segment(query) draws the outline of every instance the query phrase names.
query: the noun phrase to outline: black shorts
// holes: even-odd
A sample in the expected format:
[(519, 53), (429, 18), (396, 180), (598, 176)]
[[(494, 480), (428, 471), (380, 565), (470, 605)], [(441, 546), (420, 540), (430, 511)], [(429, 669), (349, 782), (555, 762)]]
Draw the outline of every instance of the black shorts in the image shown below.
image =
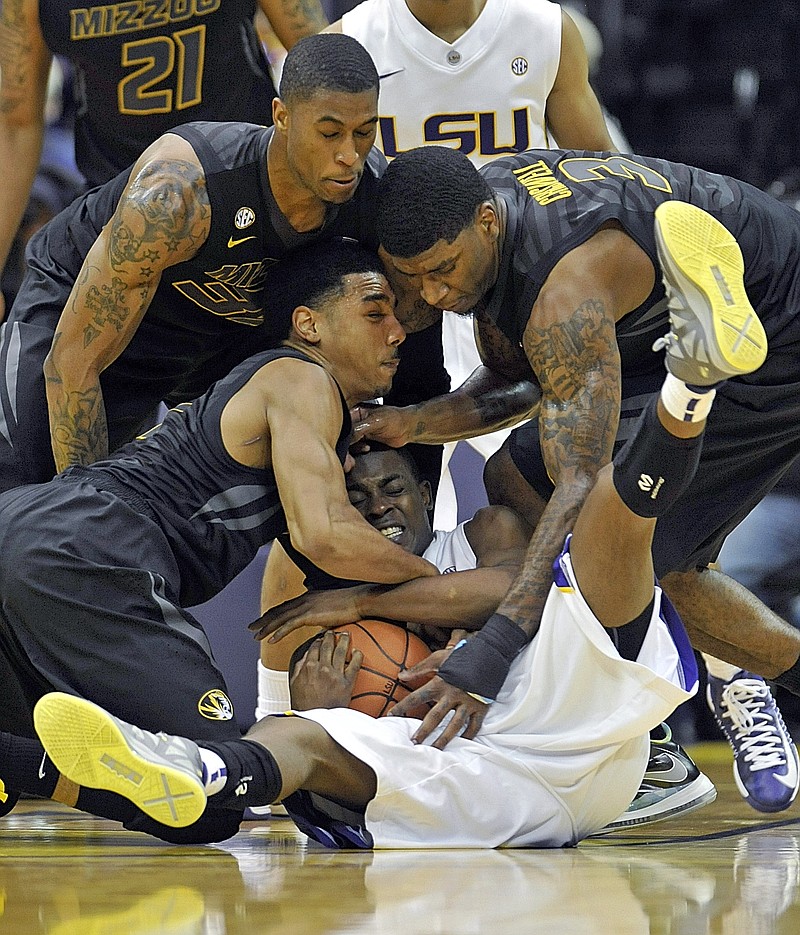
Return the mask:
[[(753, 375), (731, 380), (719, 388), (707, 425), (699, 468), (691, 484), (673, 506), (657, 521), (653, 544), (654, 565), (657, 576), (702, 567), (715, 560), (727, 534), (750, 512), (786, 471), (800, 451), (800, 325), (792, 324), (771, 338), (767, 362)], [(509, 454), (520, 473), (539, 495), (548, 500), (554, 488), (544, 466), (539, 441), (538, 420), (534, 419), (514, 431), (507, 442)], [(660, 367), (651, 373), (623, 377), (621, 415), (615, 453), (635, 431), (638, 418), (648, 399), (662, 388), (664, 372)]]
[[(0, 326), (0, 492), (26, 484), (41, 483), (52, 478), (55, 473), (43, 370), (44, 362), (52, 344), (53, 329), (10, 319)], [(100, 379), (103, 391), (110, 451), (128, 442), (154, 423), (162, 393), (117, 389), (114, 384), (125, 375), (108, 372)]]
[(0, 714), (0, 729), (30, 735), (32, 703), (47, 690), (60, 690), (88, 698), (118, 716), (150, 731), (165, 731), (198, 740), (222, 741), (241, 737), (223, 675), (215, 663), (207, 636), (198, 621), (176, 603), (177, 573), (173, 556), (158, 526), (114, 496), (84, 483), (59, 479), (48, 484), (23, 487), (0, 495), (0, 591), (4, 595), (0, 613), (0, 651), (4, 656), (4, 672), (13, 671), (18, 685)]
[[(213, 660), (209, 643), (201, 625), (175, 602), (176, 563), (157, 525), (109, 493), (97, 491), (88, 484), (58, 479), (46, 484), (25, 486), (0, 495), (0, 592), (0, 673), (4, 692), (0, 729), (22, 736), (33, 736), (32, 710), (38, 698), (48, 691), (60, 690), (92, 700), (119, 717), (154, 732), (165, 731), (201, 742), (239, 739), (241, 735), (223, 676)], [(127, 829), (145, 832), (173, 843), (192, 844), (224, 840), (237, 832), (242, 811), (208, 808), (189, 828), (170, 828), (137, 811), (123, 823)]]

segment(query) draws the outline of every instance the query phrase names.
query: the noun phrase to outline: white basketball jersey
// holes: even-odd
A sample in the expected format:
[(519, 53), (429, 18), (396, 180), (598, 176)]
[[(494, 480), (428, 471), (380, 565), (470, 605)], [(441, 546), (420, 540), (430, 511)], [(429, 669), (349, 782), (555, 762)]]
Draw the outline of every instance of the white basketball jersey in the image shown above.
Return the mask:
[(561, 7), (546, 0), (489, 0), (474, 24), (452, 44), (442, 40), (419, 23), (402, 0), (366, 0), (342, 17), (342, 31), (358, 40), (371, 53), (381, 77), (379, 102), (380, 126), (377, 143), (389, 159), (406, 150), (428, 143), (449, 145), (464, 152), (478, 166), (499, 156), (532, 148), (550, 148), (545, 125), (545, 106), (557, 73), (561, 47)]
[[(463, 152), (478, 167), (498, 157), (532, 148), (552, 148), (545, 121), (546, 103), (556, 78), (561, 53), (562, 7), (547, 0), (488, 0), (478, 18), (462, 36), (450, 43), (433, 34), (416, 19), (403, 0), (365, 0), (341, 18), (342, 32), (357, 39), (370, 53), (381, 77), (379, 99), (380, 120), (376, 143), (390, 160), (401, 152), (426, 144), (448, 145)], [(444, 362), (454, 388), (460, 386), (481, 363), (468, 317), (445, 313), (443, 320)], [(452, 528), (458, 516), (456, 491), (447, 467), (456, 443), (445, 444), (441, 483), (437, 494), (434, 519), (437, 526)], [(511, 430), (506, 429), (467, 440), (486, 459), (499, 448)]]
[(465, 529), (467, 522), (459, 524), (454, 530), (447, 531), (437, 530), (432, 541), (422, 556), (436, 566), (443, 575), (459, 571), (471, 570), (477, 568), (477, 558), (468, 541)]

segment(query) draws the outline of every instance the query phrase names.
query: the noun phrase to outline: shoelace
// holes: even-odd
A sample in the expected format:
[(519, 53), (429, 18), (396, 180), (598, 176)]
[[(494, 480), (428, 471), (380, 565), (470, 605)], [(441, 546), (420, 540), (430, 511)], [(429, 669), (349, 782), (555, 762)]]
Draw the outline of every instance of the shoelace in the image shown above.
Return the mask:
[(668, 349), (678, 344), (678, 340), (677, 336), (674, 332), (670, 331), (657, 339), (652, 346), (652, 351), (656, 352), (662, 349)]
[(787, 761), (779, 726), (779, 712), (773, 715), (763, 710), (771, 700), (769, 688), (765, 683), (751, 679), (738, 679), (723, 687), (720, 707), (724, 709), (723, 718), (728, 718), (748, 764), (753, 771), (783, 766)]

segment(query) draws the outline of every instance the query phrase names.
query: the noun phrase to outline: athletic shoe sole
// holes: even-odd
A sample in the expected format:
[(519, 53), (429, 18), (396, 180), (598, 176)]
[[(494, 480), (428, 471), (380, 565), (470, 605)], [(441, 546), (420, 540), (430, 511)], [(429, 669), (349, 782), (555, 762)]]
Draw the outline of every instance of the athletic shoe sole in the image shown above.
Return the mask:
[(633, 812), (626, 812), (618, 818), (591, 835), (592, 837), (601, 836), (622, 829), (655, 823), (667, 819), (685, 815), (713, 802), (717, 796), (717, 791), (710, 779), (702, 773), (694, 780), (676, 791), (670, 793), (652, 805)]
[(131, 801), (143, 812), (158, 822), (171, 827), (184, 827), (193, 823), (202, 815), (206, 805), (206, 796), (201, 780), (150, 751), (133, 749), (119, 722), (105, 710), (86, 700), (55, 691), (44, 696), (37, 702), (34, 711), (34, 723), (36, 731), (51, 759), (62, 774), (79, 785), (116, 793)]
[[(744, 262), (738, 243), (731, 233), (706, 211), (685, 202), (669, 201), (659, 205), (655, 212), (655, 233), (666, 289), (672, 299), (677, 293), (684, 298), (693, 316), (697, 319), (701, 335), (690, 336), (691, 325), (681, 319), (681, 310), (677, 310), (677, 324), (684, 333), (677, 334), (689, 359), (680, 371), (692, 370), (687, 374), (670, 369), (681, 379), (701, 385), (718, 382), (728, 377), (750, 373), (762, 366), (767, 354), (767, 338), (762, 325), (746, 294), (743, 280)], [(700, 342), (707, 354), (710, 367), (696, 358)]]

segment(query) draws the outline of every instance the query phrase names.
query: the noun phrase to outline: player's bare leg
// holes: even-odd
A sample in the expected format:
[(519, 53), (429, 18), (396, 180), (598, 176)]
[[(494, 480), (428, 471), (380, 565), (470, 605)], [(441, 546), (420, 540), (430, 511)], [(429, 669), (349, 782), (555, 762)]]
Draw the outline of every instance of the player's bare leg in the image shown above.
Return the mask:
[[(203, 812), (207, 801), (222, 808), (243, 808), (251, 797), (263, 801), (255, 765), (266, 756), (276, 768), (272, 773), (271, 801), (281, 800), (299, 788), (318, 793), (351, 808), (363, 808), (376, 794), (376, 777), (368, 766), (338, 745), (318, 724), (301, 717), (269, 717), (257, 723), (241, 741), (201, 746), (188, 739), (144, 731), (115, 717), (94, 703), (63, 693), (49, 693), (36, 706), (36, 730), (49, 755), (62, 774), (79, 785), (111, 791), (130, 799), (145, 813), (170, 827), (181, 827), (191, 823)], [(236, 756), (231, 753), (234, 743), (245, 743)], [(225, 751), (224, 761), (215, 751)], [(235, 760), (242, 761), (234, 771)]]

